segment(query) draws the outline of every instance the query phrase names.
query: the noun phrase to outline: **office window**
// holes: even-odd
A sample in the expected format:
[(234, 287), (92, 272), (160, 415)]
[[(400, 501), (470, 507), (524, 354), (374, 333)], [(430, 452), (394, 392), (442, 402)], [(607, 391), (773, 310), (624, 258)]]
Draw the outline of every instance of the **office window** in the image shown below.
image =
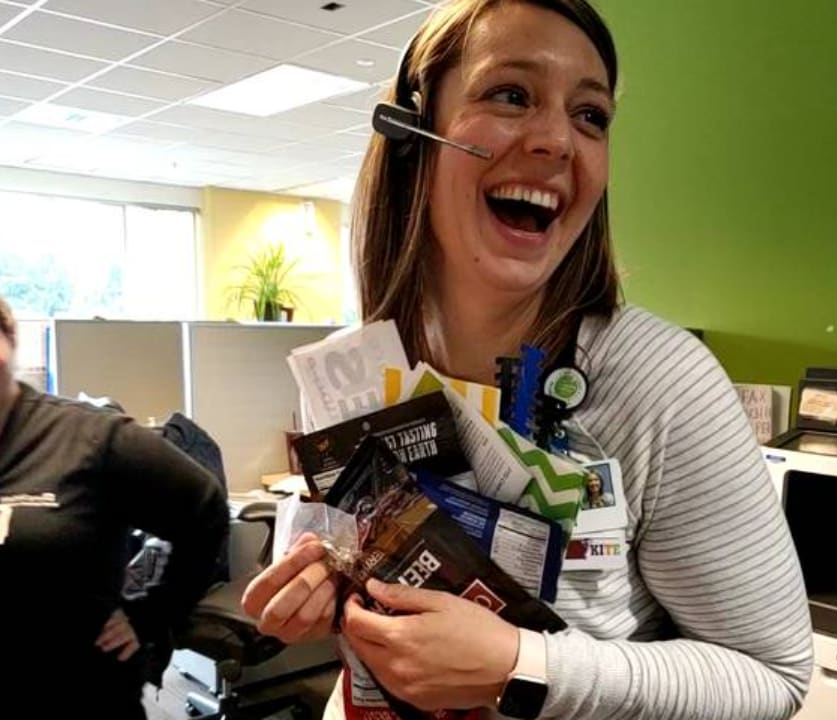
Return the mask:
[(196, 316), (197, 304), (195, 214), (192, 210), (163, 209), (18, 193), (0, 192), (0, 293), (6, 297), (20, 318), (44, 319), (52, 317), (146, 319), (191, 319)]

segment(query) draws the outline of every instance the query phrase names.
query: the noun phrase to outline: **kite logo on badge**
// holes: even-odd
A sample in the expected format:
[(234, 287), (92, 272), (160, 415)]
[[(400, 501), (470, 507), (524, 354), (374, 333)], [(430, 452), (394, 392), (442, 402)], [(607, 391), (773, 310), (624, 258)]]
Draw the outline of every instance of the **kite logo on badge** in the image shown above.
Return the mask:
[(475, 579), (460, 596), (477, 603), (490, 610), (496, 614), (500, 612), (506, 607), (506, 603), (501, 600), (497, 595), (478, 579)]
[(572, 409), (578, 407), (586, 397), (588, 384), (585, 376), (578, 368), (566, 367), (556, 369), (548, 375), (544, 384), (544, 395), (557, 399), (567, 409)]

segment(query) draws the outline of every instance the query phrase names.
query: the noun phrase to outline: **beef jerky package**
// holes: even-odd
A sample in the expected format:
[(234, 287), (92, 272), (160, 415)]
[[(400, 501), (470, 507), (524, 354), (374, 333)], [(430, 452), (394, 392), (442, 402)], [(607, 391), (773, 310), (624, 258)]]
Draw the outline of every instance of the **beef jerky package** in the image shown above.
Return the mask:
[(561, 570), (564, 541), (563, 529), (559, 523), (526, 509), (487, 497), (450, 482), (420, 471), (415, 474), (421, 491), (476, 540), (482, 551), (532, 595), (550, 603), (556, 601), (558, 578)]
[[(490, 559), (466, 531), (422, 491), (417, 481), (381, 439), (369, 435), (361, 444), (325, 498), (326, 503), (356, 515), (360, 554), (351, 569), (344, 569), (347, 580), (339, 593), (343, 599), (354, 591), (369, 600), (364, 588), (367, 578), (449, 592), (481, 604), (516, 626), (538, 631), (557, 632), (567, 626), (551, 609), (534, 597)], [(392, 697), (380, 687), (384, 703), (370, 691), (370, 677), (357, 676), (359, 668), (356, 659), (344, 662), (344, 701), (347, 717), (352, 720), (390, 717), (410, 720), (429, 716)], [(471, 717), (471, 713), (445, 711), (440, 717)]]
[(471, 467), (459, 444), (453, 414), (443, 392), (434, 392), (297, 438), (294, 443), (311, 496), (317, 499), (330, 488), (364, 437), (371, 434), (380, 436), (397, 457), (411, 469), (425, 469), (441, 477), (449, 478), (472, 487), (476, 486)]

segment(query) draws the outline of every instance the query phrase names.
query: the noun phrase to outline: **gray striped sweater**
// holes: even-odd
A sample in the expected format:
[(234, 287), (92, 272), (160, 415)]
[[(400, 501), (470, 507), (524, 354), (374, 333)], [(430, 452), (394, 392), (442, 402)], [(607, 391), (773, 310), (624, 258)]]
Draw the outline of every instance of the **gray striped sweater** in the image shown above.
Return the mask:
[(571, 447), (594, 458), (601, 455), (590, 435), (606, 453), (621, 462), (629, 516), (628, 540), (632, 543), (627, 569), (562, 573), (555, 607), (571, 629), (546, 638), (550, 689), (543, 716), (574, 720), (635, 719), (768, 720), (790, 717), (802, 702), (812, 668), (811, 626), (801, 574), (785, 520), (755, 439), (729, 379), (706, 347), (695, 337), (637, 307), (619, 309), (611, 321), (585, 319), (580, 332), (577, 361), (590, 378), (590, 394), (570, 427)]

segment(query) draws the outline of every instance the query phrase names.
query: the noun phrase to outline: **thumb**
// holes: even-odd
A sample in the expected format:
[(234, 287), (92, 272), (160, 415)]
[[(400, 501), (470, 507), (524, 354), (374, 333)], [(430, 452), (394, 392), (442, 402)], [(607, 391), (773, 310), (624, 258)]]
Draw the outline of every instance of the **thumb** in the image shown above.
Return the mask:
[(448, 593), (409, 586), (398, 583), (384, 583), (372, 578), (367, 581), (366, 589), (372, 598), (388, 609), (410, 612), (416, 612), (439, 611), (444, 607), (449, 597)]

